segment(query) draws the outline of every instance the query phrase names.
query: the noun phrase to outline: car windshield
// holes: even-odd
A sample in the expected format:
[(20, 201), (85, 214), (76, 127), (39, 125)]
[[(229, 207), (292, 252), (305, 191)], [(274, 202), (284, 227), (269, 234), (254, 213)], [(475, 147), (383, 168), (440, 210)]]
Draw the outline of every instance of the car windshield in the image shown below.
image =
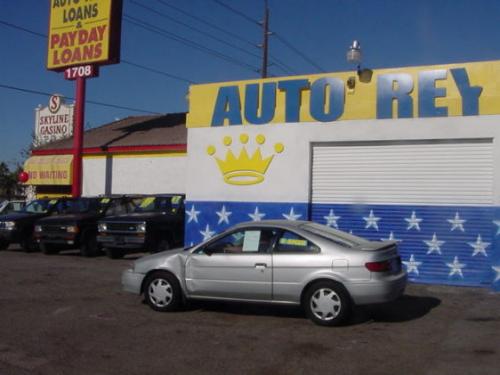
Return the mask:
[(47, 213), (50, 208), (51, 207), (57, 203), (57, 200), (34, 200), (29, 203), (29, 204), (25, 206), (22, 212), (31, 213)]
[(102, 202), (98, 199), (94, 199), (82, 198), (84, 199), (69, 200), (62, 202), (61, 206), (58, 211), (65, 214), (84, 213), (96, 213), (101, 212), (104, 207), (107, 204)]
[(361, 245), (369, 241), (360, 237), (317, 223), (308, 223), (301, 226), (301, 229), (317, 235), (321, 236), (339, 243), (343, 244), (348, 247), (353, 247)]
[(180, 206), (182, 198), (181, 196), (168, 196), (164, 197), (147, 197), (143, 198), (136, 209), (136, 212), (170, 212), (175, 213)]

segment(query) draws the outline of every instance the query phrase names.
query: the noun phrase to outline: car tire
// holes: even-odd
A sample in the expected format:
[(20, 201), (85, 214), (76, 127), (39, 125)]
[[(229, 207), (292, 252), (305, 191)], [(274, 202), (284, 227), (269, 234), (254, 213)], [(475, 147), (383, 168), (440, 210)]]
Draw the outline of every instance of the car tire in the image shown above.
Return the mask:
[(53, 255), (59, 253), (59, 249), (53, 245), (46, 244), (44, 243), (40, 243), (40, 250), (46, 255)]
[(96, 257), (99, 251), (99, 247), (96, 236), (95, 234), (85, 234), (82, 239), (80, 247), (80, 255), (86, 257)]
[(324, 326), (337, 326), (343, 323), (349, 317), (351, 310), (351, 300), (349, 295), (344, 286), (337, 282), (324, 280), (315, 283), (309, 287), (304, 296), (303, 304), (306, 314), (310, 320), (319, 325)]
[(37, 250), (37, 246), (35, 241), (31, 234), (27, 234), (25, 235), (24, 235), (20, 243), (20, 245), (23, 250), (24, 251), (28, 253), (33, 252)]
[(124, 257), (124, 250), (119, 248), (106, 248), (105, 251), (106, 255), (111, 259), (120, 259)]
[(9, 241), (1, 239), (0, 240), (0, 250), (6, 250), (9, 246), (10, 245)]
[(170, 242), (166, 239), (162, 239), (158, 241), (153, 248), (152, 247), (151, 253), (156, 253), (168, 250), (171, 248)]
[(170, 273), (163, 271), (157, 271), (148, 276), (144, 284), (144, 294), (147, 304), (154, 310), (162, 312), (168, 312), (177, 310), (182, 302), (182, 293), (177, 279)]

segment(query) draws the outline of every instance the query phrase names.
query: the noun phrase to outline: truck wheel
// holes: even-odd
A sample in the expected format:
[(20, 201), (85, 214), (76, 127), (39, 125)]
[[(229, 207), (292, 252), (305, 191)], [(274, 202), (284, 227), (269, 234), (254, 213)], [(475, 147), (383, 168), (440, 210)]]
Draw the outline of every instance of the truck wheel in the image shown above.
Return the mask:
[(43, 253), (47, 255), (51, 255), (59, 253), (59, 249), (56, 247), (55, 246), (43, 243), (40, 243), (40, 249)]
[(144, 286), (144, 293), (146, 301), (151, 308), (157, 311), (163, 312), (174, 311), (178, 308), (182, 300), (181, 290), (177, 279), (170, 273), (162, 271), (158, 271), (151, 274), (146, 280)]
[(4, 250), (8, 248), (9, 244), (10, 243), (6, 240), (2, 239), (0, 239), (0, 250)]
[(37, 246), (31, 234), (24, 235), (20, 243), (21, 248), (27, 253), (36, 251), (37, 250)]
[(80, 255), (86, 257), (93, 257), (97, 255), (98, 254), (99, 248), (96, 236), (91, 234), (87, 234), (83, 236), (82, 241), (80, 247)]
[(303, 302), (303, 306), (308, 317), (316, 324), (324, 326), (337, 326), (344, 322), (351, 310), (351, 303), (348, 293), (341, 284), (331, 281), (320, 281), (310, 286), (306, 293)]
[(106, 255), (111, 259), (119, 259), (123, 258), (125, 254), (124, 253), (123, 249), (117, 248), (106, 248), (105, 251)]

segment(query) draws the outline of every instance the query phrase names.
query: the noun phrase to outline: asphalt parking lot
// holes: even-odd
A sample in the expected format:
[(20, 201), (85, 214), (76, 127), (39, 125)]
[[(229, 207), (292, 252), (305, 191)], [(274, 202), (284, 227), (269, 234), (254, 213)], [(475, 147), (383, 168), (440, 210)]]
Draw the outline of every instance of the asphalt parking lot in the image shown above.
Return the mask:
[(373, 306), (357, 309), (353, 318), (346, 326), (335, 328), (316, 327), (296, 308), (215, 303), (195, 303), (178, 313), (155, 313), (137, 297), (120, 291), (120, 274), (133, 259), (111, 260), (105, 257), (83, 258), (72, 252), (49, 256), (38, 253), (27, 254), (11, 248), (0, 252), (0, 375), (46, 374), (97, 375), (132, 374), (310, 374), (317, 373), (354, 374), (449, 374), (498, 375), (500, 366), (500, 295), (484, 289), (418, 285), (410, 285), (405, 296), (392, 304)]

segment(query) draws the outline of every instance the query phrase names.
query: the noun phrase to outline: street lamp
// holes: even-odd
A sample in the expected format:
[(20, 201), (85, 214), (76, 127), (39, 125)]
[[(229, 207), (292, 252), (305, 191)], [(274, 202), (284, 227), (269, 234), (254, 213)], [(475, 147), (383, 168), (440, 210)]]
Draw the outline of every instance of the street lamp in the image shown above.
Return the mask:
[[(347, 51), (346, 58), (348, 63), (357, 64), (357, 72), (358, 76), (361, 76), (361, 66), (362, 56), (361, 47), (360, 43), (356, 40), (354, 40), (351, 45)], [(348, 77), (347, 85), (349, 89), (353, 90), (355, 87), (355, 83), (356, 81), (354, 76)]]

